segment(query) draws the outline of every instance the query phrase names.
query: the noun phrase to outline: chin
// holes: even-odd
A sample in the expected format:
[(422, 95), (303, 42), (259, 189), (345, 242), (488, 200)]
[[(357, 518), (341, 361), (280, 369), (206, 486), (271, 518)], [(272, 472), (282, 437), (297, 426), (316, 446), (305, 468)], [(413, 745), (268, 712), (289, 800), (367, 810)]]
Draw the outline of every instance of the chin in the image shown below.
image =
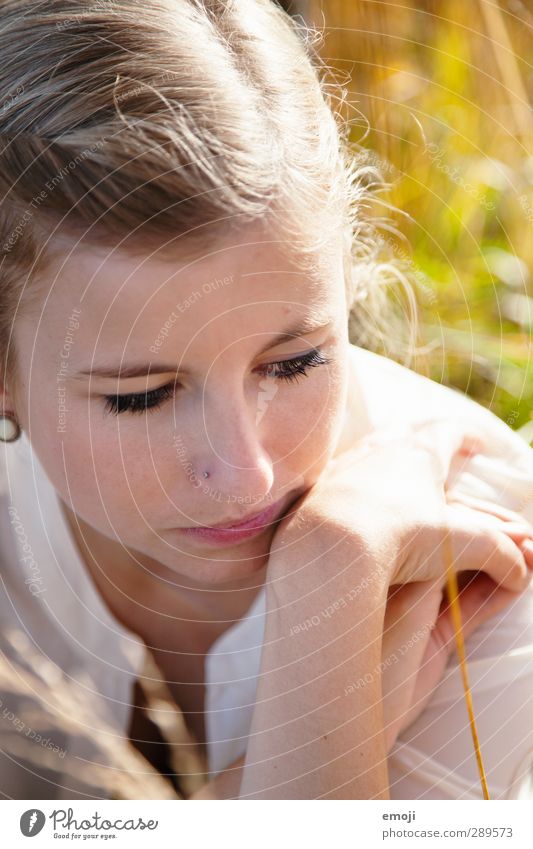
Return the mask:
[(212, 561), (207, 564), (201, 564), (196, 570), (188, 569), (186, 574), (179, 572), (185, 577), (200, 585), (210, 586), (210, 588), (232, 584), (261, 573), (268, 562), (268, 557), (256, 558), (230, 562), (218, 561)]
[(178, 562), (166, 561), (166, 566), (173, 574), (178, 575), (199, 585), (220, 586), (247, 579), (254, 575), (260, 575), (268, 562), (271, 538), (265, 541), (254, 541), (254, 544), (243, 544), (217, 551), (212, 549), (201, 552), (197, 549), (194, 553), (194, 558), (187, 557), (187, 563), (184, 567)]

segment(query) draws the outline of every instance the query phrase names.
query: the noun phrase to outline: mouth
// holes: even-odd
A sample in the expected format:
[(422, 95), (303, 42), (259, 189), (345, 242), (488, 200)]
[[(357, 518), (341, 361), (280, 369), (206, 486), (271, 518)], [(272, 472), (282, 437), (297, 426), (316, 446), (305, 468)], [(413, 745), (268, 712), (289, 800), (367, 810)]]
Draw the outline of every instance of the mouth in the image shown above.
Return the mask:
[(275, 502), (270, 503), (265, 509), (241, 521), (207, 526), (197, 526), (174, 529), (189, 539), (220, 545), (232, 545), (242, 540), (251, 538), (265, 532), (282, 515), (286, 501), (285, 497)]

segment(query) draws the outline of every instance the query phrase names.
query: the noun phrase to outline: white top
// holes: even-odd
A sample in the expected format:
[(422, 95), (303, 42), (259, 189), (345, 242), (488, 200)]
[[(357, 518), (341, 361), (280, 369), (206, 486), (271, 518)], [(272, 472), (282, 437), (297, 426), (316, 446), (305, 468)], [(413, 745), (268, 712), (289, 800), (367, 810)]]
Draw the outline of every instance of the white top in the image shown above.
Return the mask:
[[(91, 710), (92, 734), (99, 734), (99, 717), (107, 734), (112, 727), (118, 735), (128, 733), (132, 684), (143, 668), (145, 643), (116, 620), (103, 601), (84, 566), (56, 493), (24, 433), (19, 440), (0, 449), (0, 584), (1, 650), (24, 666), (28, 652), (38, 656), (43, 681), (49, 686), (65, 675)], [(533, 798), (533, 583), (528, 590), (467, 640), (467, 656), (475, 712), (491, 798)], [(456, 483), (458, 489), (516, 510), (533, 523), (533, 452), (522, 439), (490, 413), (458, 393), (425, 379), (386, 359), (351, 346), (352, 362), (359, 390), (347, 411), (347, 428), (353, 420), (368, 429), (456, 414), (479, 420), (505, 440), (505, 451), (474, 457)], [(403, 733), (389, 756), (390, 795), (392, 799), (479, 799), (481, 793), (457, 660), (452, 654), (444, 678), (419, 718)], [(218, 638), (206, 655), (206, 728), (209, 768), (214, 775), (244, 753), (254, 705), (264, 626), (265, 592), (263, 588), (244, 617)], [(81, 766), (104, 755), (87, 752), (71, 726), (60, 741), (50, 740), (81, 760)], [(28, 790), (25, 798), (51, 798), (38, 789), (31, 795), (31, 777), (26, 767), (17, 777), (16, 759), (0, 757), (0, 777), (5, 769)], [(75, 783), (70, 774), (55, 798), (74, 797)], [(1, 719), (7, 701), (0, 692), (0, 751), (2, 747), (2, 722), (14, 723), (11, 714)]]

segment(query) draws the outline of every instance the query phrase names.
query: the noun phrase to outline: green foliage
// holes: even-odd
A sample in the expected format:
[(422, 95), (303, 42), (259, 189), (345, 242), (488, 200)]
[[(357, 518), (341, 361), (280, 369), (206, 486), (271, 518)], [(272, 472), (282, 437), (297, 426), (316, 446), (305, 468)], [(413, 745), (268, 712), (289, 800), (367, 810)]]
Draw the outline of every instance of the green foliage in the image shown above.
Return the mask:
[[(533, 318), (533, 156), (533, 117), (528, 98), (533, 78), (530, 62), (533, 17), (524, 3), (514, 3), (512, 13), (501, 3), (485, 0), (439, 2), (368, 2), (361, 0), (311, 4), (311, 22), (322, 26), (316, 7), (322, 7), (325, 24), (323, 54), (332, 67), (350, 74), (350, 102), (368, 121), (368, 132), (359, 121), (352, 128), (352, 138), (374, 152), (383, 165), (390, 187), (387, 197), (400, 211), (394, 222), (411, 247), (409, 265), (416, 277), (422, 323), (420, 342), (426, 352), (416, 365), (434, 378), (461, 389), (518, 429), (530, 419), (533, 409), (533, 371), (531, 341)], [(406, 250), (405, 239), (399, 240), (402, 257)]]

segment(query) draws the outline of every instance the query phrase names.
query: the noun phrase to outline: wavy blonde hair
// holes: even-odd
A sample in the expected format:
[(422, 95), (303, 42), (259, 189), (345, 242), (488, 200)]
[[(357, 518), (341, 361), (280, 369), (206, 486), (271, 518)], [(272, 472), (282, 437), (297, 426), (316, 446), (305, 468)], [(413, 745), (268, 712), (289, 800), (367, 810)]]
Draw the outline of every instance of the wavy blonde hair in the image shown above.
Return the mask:
[(207, 239), (225, 236), (251, 222), (273, 226), (301, 250), (302, 263), (312, 273), (318, 270), (320, 252), (337, 229), (342, 239), (346, 287), (352, 310), (352, 339), (369, 347), (381, 333), (385, 305), (383, 282), (398, 274), (391, 263), (379, 261), (376, 222), (369, 213), (369, 197), (384, 184), (374, 161), (364, 159), (364, 149), (349, 142), (350, 122), (341, 115), (346, 92), (314, 50), (322, 34), (289, 16), (272, 0), (61, 0), (3, 0), (0, 13), (0, 355), (6, 384), (15, 392), (17, 368), (12, 332), (17, 311), (29, 307), (61, 242), (60, 234), (142, 251), (168, 237), (170, 248), (205, 249)]

